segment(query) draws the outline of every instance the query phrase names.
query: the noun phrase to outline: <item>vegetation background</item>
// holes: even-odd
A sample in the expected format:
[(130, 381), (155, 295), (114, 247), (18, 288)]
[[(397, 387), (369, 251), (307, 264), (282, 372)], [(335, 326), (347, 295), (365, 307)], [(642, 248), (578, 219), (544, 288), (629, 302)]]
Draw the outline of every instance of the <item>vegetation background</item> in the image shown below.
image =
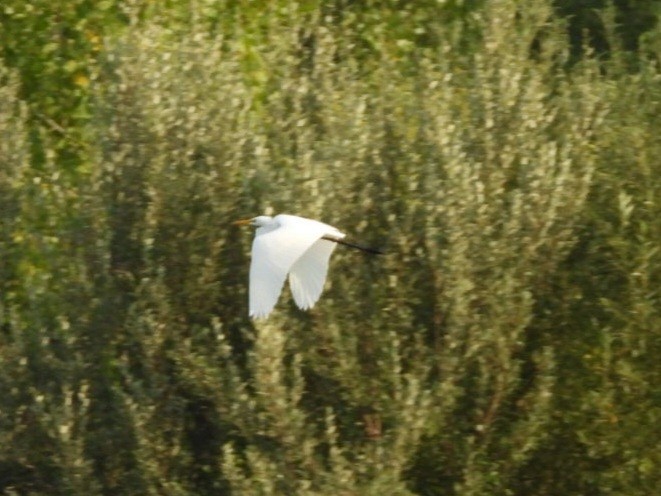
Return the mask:
[[(547, 0), (293, 1), (3, 0), (0, 10), (0, 488), (2, 495), (652, 495), (661, 487), (661, 372), (658, 359), (661, 354), (661, 8), (657, 0)], [(309, 314), (295, 309), (286, 293), (270, 320), (252, 323), (247, 317), (246, 287), (251, 234), (231, 227), (232, 220), (272, 211), (310, 216), (338, 226), (360, 242), (386, 247), (387, 255), (375, 259), (337, 249), (323, 299)]]

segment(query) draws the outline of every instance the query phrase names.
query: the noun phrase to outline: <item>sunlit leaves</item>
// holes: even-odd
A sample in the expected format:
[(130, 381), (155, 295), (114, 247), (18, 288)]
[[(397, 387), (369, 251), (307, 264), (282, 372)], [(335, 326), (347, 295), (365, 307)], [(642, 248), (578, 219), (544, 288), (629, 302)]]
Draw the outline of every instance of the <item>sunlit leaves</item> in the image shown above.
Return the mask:
[[(620, 59), (569, 64), (567, 34), (548, 2), (436, 2), (156, 2), (80, 2), (59, 6), (39, 2), (3, 3), (6, 60), (15, 70), (0, 72), (0, 386), (0, 488), (54, 494), (357, 494), (646, 494), (655, 488), (656, 443), (648, 428), (658, 423), (659, 288), (659, 74), (653, 62), (632, 76)], [(385, 248), (386, 256), (371, 258), (337, 249), (323, 300), (307, 314), (284, 302), (268, 321), (254, 325), (245, 316), (249, 234), (232, 228), (230, 221), (265, 211), (298, 213), (336, 224), (356, 239)]]

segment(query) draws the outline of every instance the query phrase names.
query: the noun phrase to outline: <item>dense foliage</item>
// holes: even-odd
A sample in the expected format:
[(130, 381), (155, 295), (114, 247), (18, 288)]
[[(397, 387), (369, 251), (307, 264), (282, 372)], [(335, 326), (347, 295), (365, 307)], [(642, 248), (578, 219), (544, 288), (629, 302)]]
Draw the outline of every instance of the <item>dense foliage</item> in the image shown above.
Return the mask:
[[(0, 493), (10, 495), (322, 495), (648, 495), (661, 485), (658, 427), (661, 423), (661, 220), (661, 38), (658, 2), (449, 1), (329, 2), (306, 1), (66, 2), (7, 0), (1, 8), (0, 90)], [(386, 248), (382, 258), (337, 249), (322, 300), (307, 314), (295, 308), (287, 291), (268, 321), (247, 319), (247, 274), (252, 233), (231, 226), (233, 220), (269, 212), (302, 214), (337, 226), (358, 241)]]

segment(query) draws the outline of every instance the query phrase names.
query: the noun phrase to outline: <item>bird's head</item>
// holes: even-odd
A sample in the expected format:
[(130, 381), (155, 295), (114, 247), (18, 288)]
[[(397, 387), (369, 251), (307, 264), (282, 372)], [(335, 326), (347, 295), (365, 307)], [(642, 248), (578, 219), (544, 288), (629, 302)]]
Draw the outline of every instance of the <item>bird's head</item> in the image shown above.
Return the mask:
[(268, 226), (272, 224), (274, 220), (272, 217), (263, 215), (259, 216), (253, 218), (235, 221), (233, 224), (239, 226), (249, 225), (255, 227), (264, 227)]

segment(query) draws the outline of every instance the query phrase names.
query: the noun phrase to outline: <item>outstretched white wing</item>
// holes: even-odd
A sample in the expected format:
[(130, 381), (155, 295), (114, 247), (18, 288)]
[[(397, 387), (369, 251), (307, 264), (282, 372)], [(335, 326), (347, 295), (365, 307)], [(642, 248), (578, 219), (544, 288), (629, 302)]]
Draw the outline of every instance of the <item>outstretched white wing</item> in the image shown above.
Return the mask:
[[(274, 220), (279, 220), (279, 227), (261, 232), (257, 231), (253, 244), (250, 272), (249, 315), (256, 318), (264, 317), (271, 312), (278, 299), (288, 273), (310, 248), (318, 242), (324, 242), (322, 251), (317, 254), (317, 248), (312, 251), (311, 260), (320, 260), (323, 253), (327, 252), (321, 283), (322, 288), (332, 247), (329, 251), (325, 244), (335, 245), (334, 243), (319, 239), (323, 236), (329, 234), (340, 238), (345, 236), (333, 227), (314, 220), (288, 215), (278, 215)], [(301, 273), (297, 278), (297, 290), (292, 286), (296, 303), (303, 308), (308, 308), (311, 304), (304, 307), (298, 301), (309, 301), (309, 297), (302, 298), (303, 294), (315, 294), (311, 289), (319, 286), (318, 282), (312, 283), (312, 279), (303, 278)], [(314, 282), (319, 280), (319, 262), (310, 261), (303, 265), (317, 268)], [(312, 304), (318, 299), (321, 290), (319, 290)]]
[(322, 239), (318, 239), (294, 264), (290, 270), (289, 277), (290, 287), (295, 301), (298, 307), (305, 310), (311, 308), (318, 300), (322, 292), (328, 270), (329, 260), (330, 256), (335, 248), (336, 243)]

